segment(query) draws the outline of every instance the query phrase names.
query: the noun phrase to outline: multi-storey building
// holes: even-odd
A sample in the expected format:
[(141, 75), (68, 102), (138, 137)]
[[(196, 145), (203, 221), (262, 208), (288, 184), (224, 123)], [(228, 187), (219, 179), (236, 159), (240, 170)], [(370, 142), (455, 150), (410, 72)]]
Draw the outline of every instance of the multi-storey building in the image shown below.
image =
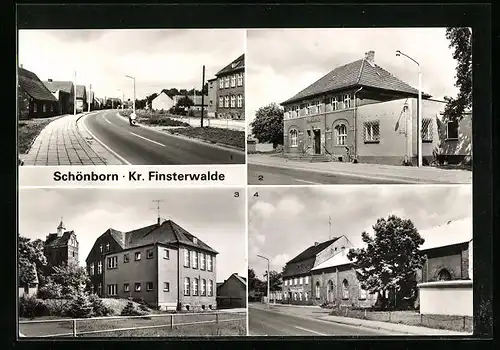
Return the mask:
[(59, 266), (63, 264), (74, 263), (78, 264), (78, 257), (79, 245), (76, 234), (72, 231), (67, 231), (62, 221), (62, 219), (57, 228), (57, 232), (48, 234), (44, 243), (44, 254), (47, 260), (48, 266)]
[(216, 251), (175, 223), (169, 220), (163, 222), (159, 221), (155, 224), (124, 233), (110, 228), (97, 239), (86, 261), (94, 292), (103, 297), (131, 298), (143, 300), (152, 306), (164, 309), (216, 309)]
[(244, 73), (245, 69), (244, 58), (244, 53), (236, 59), (219, 71), (216, 75), (217, 80), (216, 91), (217, 102), (216, 109), (217, 117), (227, 119), (244, 119), (245, 112), (244, 91)]

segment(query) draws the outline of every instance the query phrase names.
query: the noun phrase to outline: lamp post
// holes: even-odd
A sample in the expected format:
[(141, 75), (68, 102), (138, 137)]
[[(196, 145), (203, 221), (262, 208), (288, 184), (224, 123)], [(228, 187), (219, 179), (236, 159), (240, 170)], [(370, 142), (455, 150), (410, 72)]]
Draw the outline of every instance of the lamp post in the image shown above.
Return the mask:
[(133, 80), (133, 111), (132, 115), (135, 116), (135, 108), (136, 92), (136, 88), (135, 77), (134, 77), (127, 75), (125, 76)]
[(418, 67), (418, 105), (417, 128), (417, 135), (418, 157), (418, 167), (422, 167), (422, 75), (421, 68), (420, 64), (416, 60), (400, 51), (401, 50), (396, 50), (396, 56), (404, 56), (414, 62)]
[(270, 262), (268, 258), (260, 255), (256, 255), (259, 257), (266, 260), (267, 262), (267, 303), (270, 304), (270, 270), (269, 272), (270, 266)]

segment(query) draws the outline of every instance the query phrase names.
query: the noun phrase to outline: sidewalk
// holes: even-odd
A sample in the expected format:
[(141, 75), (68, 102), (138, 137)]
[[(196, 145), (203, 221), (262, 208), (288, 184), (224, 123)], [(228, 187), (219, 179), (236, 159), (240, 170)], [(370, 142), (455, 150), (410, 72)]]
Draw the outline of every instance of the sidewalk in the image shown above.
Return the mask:
[(83, 124), (83, 117), (87, 114), (77, 114), (64, 116), (48, 124), (37, 137), (31, 146), (27, 154), (20, 155), (24, 165), (33, 166), (80, 165), (120, 165), (123, 163), (107, 150), (89, 134)]
[(397, 180), (403, 183), (441, 183), (468, 184), (472, 184), (472, 172), (464, 170), (455, 170), (441, 169), (428, 166), (422, 168), (401, 166), (358, 163), (358, 164), (338, 162), (323, 162), (313, 163), (289, 160), (285, 158), (276, 156), (247, 154), (247, 160), (248, 164), (271, 166), (282, 168), (301, 170), (355, 177), (375, 179)]

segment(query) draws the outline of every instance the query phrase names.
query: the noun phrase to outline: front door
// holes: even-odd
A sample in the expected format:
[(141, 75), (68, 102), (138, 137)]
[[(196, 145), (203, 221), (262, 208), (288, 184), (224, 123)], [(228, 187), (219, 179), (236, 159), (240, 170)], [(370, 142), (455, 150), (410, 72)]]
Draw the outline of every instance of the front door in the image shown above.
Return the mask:
[(321, 130), (317, 129), (315, 130), (314, 131), (314, 153), (317, 154), (321, 154)]

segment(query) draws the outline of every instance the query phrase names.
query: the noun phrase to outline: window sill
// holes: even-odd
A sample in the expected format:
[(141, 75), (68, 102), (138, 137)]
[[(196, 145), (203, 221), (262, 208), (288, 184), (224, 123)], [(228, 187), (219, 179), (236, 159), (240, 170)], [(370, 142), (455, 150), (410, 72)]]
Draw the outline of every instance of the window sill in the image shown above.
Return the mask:
[(142, 259), (136, 259), (133, 261), (140, 261)]
[(378, 140), (374, 141), (364, 141), (365, 144), (377, 144), (381, 142)]
[(107, 267), (108, 270), (116, 269), (119, 267)]
[(163, 257), (164, 260), (169, 260), (169, 258), (167, 257)]
[(422, 143), (431, 143), (434, 141), (432, 140), (422, 140)]
[(343, 297), (342, 300), (346, 301), (347, 300), (351, 300), (348, 298)]
[(366, 301), (367, 298), (358, 298), (358, 300), (362, 301)]
[(163, 292), (169, 292), (169, 290), (165, 290), (164, 288)]

